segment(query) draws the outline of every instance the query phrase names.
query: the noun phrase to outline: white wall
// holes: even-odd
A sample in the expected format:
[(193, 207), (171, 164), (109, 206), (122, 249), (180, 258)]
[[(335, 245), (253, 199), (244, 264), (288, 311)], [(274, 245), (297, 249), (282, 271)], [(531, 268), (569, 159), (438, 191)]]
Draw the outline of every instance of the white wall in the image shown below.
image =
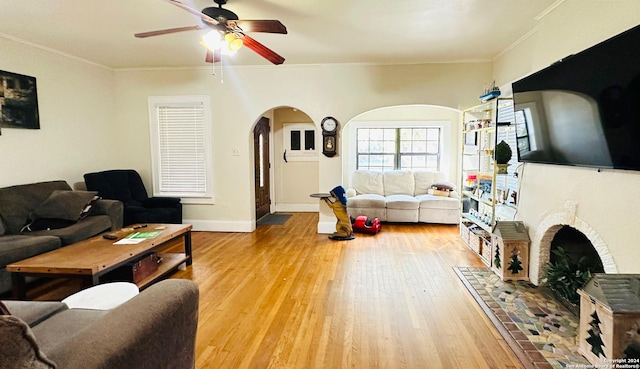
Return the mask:
[[(531, 253), (531, 263), (537, 262), (540, 245), (534, 242), (545, 230), (538, 227), (541, 222), (563, 208), (567, 202), (577, 202), (576, 217), (592, 227), (607, 246), (619, 273), (640, 273), (640, 255), (637, 251), (640, 228), (640, 217), (635, 215), (640, 206), (640, 198), (637, 194), (640, 187), (640, 172), (630, 171), (608, 170), (600, 172), (591, 169), (535, 164), (525, 164), (521, 179), (520, 199), (517, 216), (529, 227), (529, 234), (534, 240)], [(500, 85), (504, 85), (543, 68), (568, 55), (581, 51), (640, 23), (640, 1), (633, 0), (600, 1), (596, 0), (567, 0), (540, 20), (537, 32), (495, 61), (494, 72)]]
[[(280, 106), (294, 106), (307, 113), (318, 129), (323, 117), (330, 115), (344, 123), (363, 112), (386, 106), (413, 104), (439, 105), (457, 109), (474, 104), (479, 91), (491, 77), (492, 63), (404, 65), (395, 66), (343, 65), (290, 65), (255, 67), (231, 67), (225, 71), (224, 83), (211, 74), (211, 68), (159, 70), (113, 70), (69, 56), (0, 38), (0, 69), (36, 77), (37, 81), (41, 130), (3, 129), (0, 138), (0, 186), (63, 178), (71, 184), (82, 181), (82, 175), (87, 172), (116, 168), (134, 168), (140, 172), (147, 187), (151, 189), (151, 167), (147, 102), (148, 96), (185, 95), (203, 94), (212, 96), (214, 163), (214, 188), (216, 203), (212, 205), (186, 205), (184, 211), (185, 219), (193, 222), (197, 229), (232, 231), (252, 231), (255, 223), (252, 159), (252, 128), (259, 117)], [(333, 158), (319, 157), (317, 189), (332, 188), (343, 178), (340, 154)], [(332, 229), (335, 219), (330, 209), (320, 206), (320, 221)], [(240, 156), (231, 155), (236, 148)]]
[[(128, 133), (121, 136), (123, 150), (129, 160), (129, 166), (139, 169), (146, 183), (151, 179), (148, 135), (147, 98), (153, 95), (177, 95), (206, 94), (212, 96), (215, 205), (187, 205), (184, 209), (184, 218), (193, 223), (197, 229), (233, 231), (251, 231), (254, 220), (252, 129), (258, 118), (265, 112), (280, 106), (293, 106), (306, 113), (316, 125), (319, 132), (321, 119), (329, 115), (344, 123), (363, 112), (385, 106), (415, 104), (438, 105), (457, 109), (475, 104), (484, 84), (492, 78), (491, 63), (471, 63), (467, 64), (437, 64), (386, 66), (338, 65), (325, 66), (311, 65), (298, 66), (232, 67), (225, 71), (224, 83), (210, 73), (210, 68), (186, 70), (119, 70), (115, 76), (116, 114), (113, 129)], [(342, 180), (342, 163), (340, 155), (334, 158), (318, 157), (318, 189), (332, 188)], [(328, 207), (320, 205), (320, 231), (334, 231), (336, 218)], [(240, 151), (240, 156), (231, 156), (235, 147)]]
[(83, 180), (82, 175), (87, 172), (121, 165), (123, 158), (119, 149), (119, 137), (121, 133), (113, 129), (115, 118), (114, 76), (111, 70), (69, 57), (5, 39), (0, 37), (0, 70), (36, 77), (40, 125), (41, 129), (35, 130), (3, 128), (0, 137), (0, 187), (19, 184), (60, 179), (66, 180), (71, 186)]

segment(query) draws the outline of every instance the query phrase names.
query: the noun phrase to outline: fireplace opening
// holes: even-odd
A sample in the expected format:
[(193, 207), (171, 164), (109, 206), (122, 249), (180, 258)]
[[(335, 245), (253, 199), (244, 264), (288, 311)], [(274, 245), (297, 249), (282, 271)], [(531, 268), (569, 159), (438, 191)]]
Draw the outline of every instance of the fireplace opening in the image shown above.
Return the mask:
[(554, 251), (559, 248), (564, 249), (571, 262), (578, 263), (584, 257), (583, 264), (592, 270), (592, 272), (603, 273), (604, 271), (603, 265), (599, 255), (588, 238), (581, 232), (570, 226), (563, 226), (555, 235), (551, 243), (551, 249), (550, 262), (558, 261), (559, 257)]
[(579, 303), (579, 296), (576, 289), (582, 288), (594, 273), (604, 273), (604, 268), (601, 258), (589, 239), (581, 232), (570, 226), (565, 225), (559, 229), (552, 239), (550, 246), (550, 258), (545, 273), (545, 285), (554, 291), (558, 295), (560, 300), (565, 299), (567, 303), (577, 306)]

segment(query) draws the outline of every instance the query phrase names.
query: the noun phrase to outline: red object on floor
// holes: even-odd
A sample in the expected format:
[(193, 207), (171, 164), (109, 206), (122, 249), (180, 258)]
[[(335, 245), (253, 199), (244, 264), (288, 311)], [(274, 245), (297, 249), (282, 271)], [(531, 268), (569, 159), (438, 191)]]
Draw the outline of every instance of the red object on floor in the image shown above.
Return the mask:
[(368, 220), (367, 216), (358, 216), (353, 223), (353, 228), (354, 232), (366, 233), (371, 234), (375, 234), (379, 232), (381, 228), (380, 222), (378, 218), (374, 218), (373, 220)]

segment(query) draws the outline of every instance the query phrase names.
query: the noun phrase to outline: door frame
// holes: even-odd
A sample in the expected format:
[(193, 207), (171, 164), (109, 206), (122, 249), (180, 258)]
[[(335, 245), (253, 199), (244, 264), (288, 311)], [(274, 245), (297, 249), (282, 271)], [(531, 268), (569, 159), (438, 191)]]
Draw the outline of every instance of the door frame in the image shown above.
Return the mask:
[[(269, 139), (269, 148), (268, 146), (270, 162), (268, 170), (269, 172), (269, 178), (270, 194), (269, 194), (271, 201), (269, 208), (269, 213), (273, 214), (276, 210), (276, 203), (277, 199), (275, 198), (276, 194), (275, 189), (276, 182), (274, 177), (275, 171), (273, 163), (275, 159), (274, 144), (273, 120), (274, 122), (273, 111), (275, 109), (271, 109), (260, 116), (255, 122), (250, 131), (251, 141), (251, 158), (255, 157), (255, 148), (253, 142), (254, 129), (261, 118), (267, 118), (269, 121), (269, 131), (268, 135)], [(257, 220), (256, 215), (257, 205), (255, 201), (255, 186), (256, 188), (255, 179), (255, 160), (251, 159), (251, 163), (252, 193), (252, 210), (251, 210), (254, 227), (255, 228)]]

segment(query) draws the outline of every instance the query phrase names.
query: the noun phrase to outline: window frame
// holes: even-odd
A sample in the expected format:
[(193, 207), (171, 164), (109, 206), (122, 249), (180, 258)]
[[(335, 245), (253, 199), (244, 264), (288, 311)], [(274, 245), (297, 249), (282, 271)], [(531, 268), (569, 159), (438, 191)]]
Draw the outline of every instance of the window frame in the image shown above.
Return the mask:
[[(186, 96), (151, 96), (148, 99), (152, 170), (153, 190), (153, 196), (165, 196), (180, 197), (184, 204), (214, 204), (212, 145), (212, 120), (210, 96), (204, 95), (188, 95)], [(203, 156), (204, 163), (203, 168), (204, 173), (200, 172), (199, 174), (204, 176), (205, 184), (203, 191), (163, 191), (161, 188), (161, 150), (159, 122), (157, 113), (159, 107), (172, 106), (202, 106), (202, 126), (197, 128), (205, 132), (202, 136), (203, 140), (202, 147), (204, 151)]]
[(399, 119), (395, 120), (389, 119), (365, 119), (361, 120), (355, 119), (348, 122), (344, 127), (341, 133), (343, 138), (340, 143), (342, 152), (345, 156), (342, 177), (342, 181), (349, 186), (351, 182), (351, 176), (356, 170), (356, 129), (362, 127), (441, 127), (441, 150), (440, 171), (445, 174), (448, 178), (457, 178), (459, 174), (459, 157), (458, 153), (460, 146), (459, 126), (462, 115), (461, 111), (446, 108), (456, 113), (454, 114), (446, 113), (447, 117), (428, 119)]
[[(409, 125), (411, 126), (403, 125), (378, 127), (372, 126), (360, 126), (355, 128), (355, 168), (361, 170), (381, 171), (382, 172), (389, 170), (409, 170), (413, 171), (424, 170), (429, 170), (442, 171), (442, 164), (444, 133), (443, 127), (438, 125), (422, 124)], [(405, 129), (413, 130), (415, 129), (438, 130), (438, 149), (437, 153), (429, 153), (428, 150), (423, 153), (411, 152), (406, 152), (402, 151), (402, 138), (401, 131)], [(393, 141), (387, 140), (382, 141), (393, 142), (394, 149), (393, 153), (383, 151), (381, 152), (368, 153), (360, 152), (359, 143), (360, 143), (359, 136), (361, 129), (373, 129), (394, 130), (394, 137)], [(362, 155), (375, 155), (392, 156), (393, 168), (372, 169), (359, 167), (359, 157)], [(435, 169), (420, 168), (418, 169), (401, 169), (403, 157), (413, 157), (415, 156), (423, 156), (426, 158), (430, 156), (435, 156), (437, 164)], [(429, 140), (427, 139), (423, 142), (428, 145)]]
[[(283, 146), (286, 151), (286, 159), (292, 161), (318, 161), (318, 142), (319, 144), (318, 132), (314, 123), (283, 123), (282, 133), (283, 131)], [(300, 138), (301, 150), (293, 150), (291, 146), (291, 133), (295, 131), (300, 132)], [(306, 131), (313, 131), (313, 143), (314, 149), (310, 149), (308, 150), (305, 148), (307, 144), (306, 139)]]

